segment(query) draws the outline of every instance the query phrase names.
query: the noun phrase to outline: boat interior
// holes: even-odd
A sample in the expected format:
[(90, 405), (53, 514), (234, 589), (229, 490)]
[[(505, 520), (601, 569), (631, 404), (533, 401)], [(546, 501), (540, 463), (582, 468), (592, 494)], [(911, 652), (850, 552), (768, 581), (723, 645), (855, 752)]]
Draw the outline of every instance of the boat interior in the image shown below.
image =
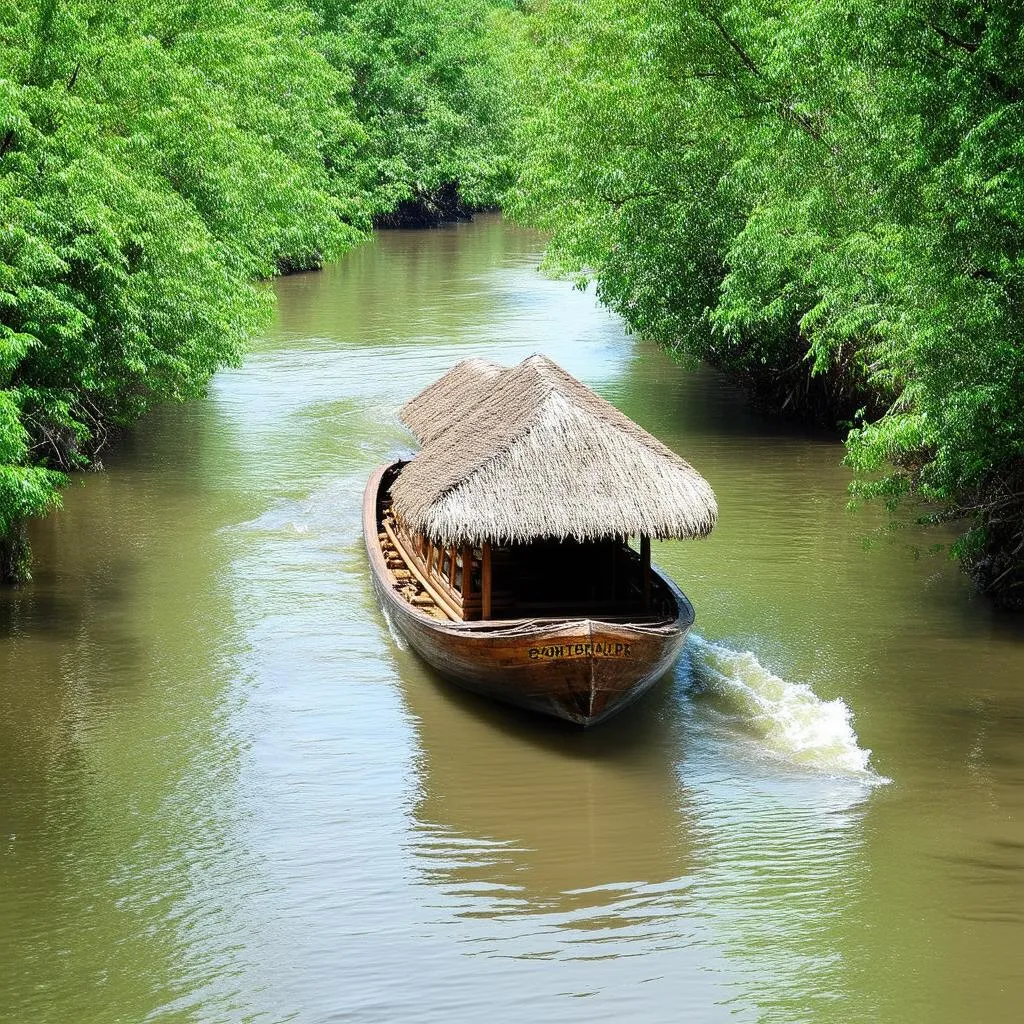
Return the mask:
[(657, 623), (676, 618), (677, 610), (674, 593), (650, 567), (650, 542), (642, 537), (637, 551), (629, 545), (627, 538), (610, 538), (590, 543), (544, 539), (522, 544), (442, 547), (409, 530), (394, 516), (388, 491), (393, 474), (385, 474), (378, 497), (378, 539), (397, 592), (412, 605), (436, 619), (456, 621), (589, 618), (600, 620)]

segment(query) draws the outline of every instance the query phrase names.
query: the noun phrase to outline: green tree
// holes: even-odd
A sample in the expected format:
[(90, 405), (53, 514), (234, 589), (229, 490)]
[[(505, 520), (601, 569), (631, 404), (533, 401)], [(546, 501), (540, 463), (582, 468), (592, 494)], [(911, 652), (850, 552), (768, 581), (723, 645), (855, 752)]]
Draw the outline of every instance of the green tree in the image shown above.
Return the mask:
[(339, 199), (322, 154), (354, 144), (359, 128), (335, 103), (339, 77), (312, 42), (313, 18), (300, 7), (273, 3), (99, 3), (42, 0), (0, 10), (0, 535), (11, 538), (19, 521), (54, 505), (62, 471), (86, 465), (112, 426), (129, 425), (155, 401), (199, 395), (216, 367), (237, 359), (248, 336), (268, 314), (268, 299), (249, 283), (283, 265), (312, 265), (341, 251), (359, 236), (352, 205)]
[(30, 0), (0, 6), (0, 580), (28, 573), (24, 520), (55, 506), (67, 472), (89, 465), (114, 428), (129, 426), (156, 402), (201, 396), (217, 367), (238, 361), (252, 332), (266, 322), (272, 299), (252, 283), (279, 272), (315, 268), (367, 236), (375, 215), (390, 214), (403, 203), (437, 204), (446, 190), (471, 206), (492, 202), (507, 166), (489, 23), (495, 5), (485, 0), (388, 0), (384, 3), (283, 0)]
[(514, 213), (554, 231), (551, 258), (557, 266), (595, 278), (599, 294), (636, 329), (675, 349), (725, 367), (772, 407), (857, 422), (848, 439), (849, 461), (859, 472), (858, 495), (919, 504), (921, 518), (964, 522), (956, 550), (981, 586), (1009, 605), (1024, 600), (1024, 414), (1018, 399), (1024, 379), (1024, 339), (1021, 335), (1022, 94), (1021, 5), (820, 0), (727, 3), (714, 0), (550, 0), (519, 21), (509, 72), (518, 96), (516, 152), (523, 168), (509, 201)]
[(507, 103), (497, 58), (501, 45), (492, 32), (494, 14), (506, 6), (501, 0), (309, 0), (322, 19), (324, 53), (350, 80), (353, 113), (366, 134), (359, 151), (363, 184), (380, 221), (397, 211), (398, 219), (429, 222), (472, 209), (495, 204), (510, 175), (506, 147)]

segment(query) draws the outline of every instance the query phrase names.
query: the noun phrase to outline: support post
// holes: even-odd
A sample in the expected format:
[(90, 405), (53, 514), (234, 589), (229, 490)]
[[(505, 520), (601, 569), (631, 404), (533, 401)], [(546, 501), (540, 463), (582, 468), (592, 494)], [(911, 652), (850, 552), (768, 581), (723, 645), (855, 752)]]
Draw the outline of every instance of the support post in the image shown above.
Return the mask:
[(453, 544), (449, 550), (449, 569), (448, 580), (449, 586), (453, 589), (455, 588), (456, 576), (456, 548)]
[(651, 542), (649, 536), (642, 536), (640, 541), (643, 590), (644, 608), (649, 611), (651, 606)]
[(464, 545), (462, 549), (462, 594), (464, 600), (472, 595), (472, 554), (473, 548), (469, 545)]
[(491, 548), (489, 542), (483, 542), (482, 547), (482, 570), (481, 575), (482, 619), (490, 620), (492, 611), (492, 577)]

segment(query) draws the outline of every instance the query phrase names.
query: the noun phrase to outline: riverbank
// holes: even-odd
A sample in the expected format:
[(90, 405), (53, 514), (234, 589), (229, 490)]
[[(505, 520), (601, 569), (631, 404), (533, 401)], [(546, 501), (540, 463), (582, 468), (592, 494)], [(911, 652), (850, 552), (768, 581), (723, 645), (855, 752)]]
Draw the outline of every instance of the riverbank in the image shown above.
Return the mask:
[(200, 13), (145, 0), (108, 17), (50, 0), (31, 0), (0, 20), (0, 88), (5, 110), (0, 131), (0, 580), (27, 579), (30, 558), (22, 525), (59, 507), (67, 474), (95, 466), (111, 430), (127, 428), (160, 404), (198, 398), (218, 368), (239, 364), (252, 338), (272, 322), (272, 293), (257, 282), (335, 261), (370, 233), (374, 219), (435, 221), (493, 201), (508, 175), (503, 146), (504, 121), (488, 29), (497, 0), (379, 4), (360, 0), (337, 7), (308, 0), (283, 5), (257, 0), (248, 6), (210, 0)]
[[(37, 437), (35, 447), (47, 451), (46, 460), (61, 467), (50, 487), (50, 494), (38, 505), (15, 511), (0, 521), (0, 586), (30, 582), (33, 556), (28, 527), (31, 518), (60, 506), (56, 489), (64, 485), (64, 475), (70, 472), (103, 470), (101, 459), (125, 434), (125, 428), (106, 416), (102, 409), (94, 405), (89, 411), (89, 428), (87, 433), (68, 430), (49, 432), (39, 425), (46, 437)], [(477, 213), (492, 211), (471, 205), (461, 194), (456, 183), (451, 183), (399, 203), (395, 209), (375, 216), (374, 220), (380, 230), (436, 228), (444, 224), (471, 221)], [(322, 270), (324, 265), (322, 254), (311, 254), (278, 261), (276, 277)], [(350, 238), (351, 245), (372, 243), (373, 235), (367, 233)], [(237, 352), (231, 362), (241, 357)]]

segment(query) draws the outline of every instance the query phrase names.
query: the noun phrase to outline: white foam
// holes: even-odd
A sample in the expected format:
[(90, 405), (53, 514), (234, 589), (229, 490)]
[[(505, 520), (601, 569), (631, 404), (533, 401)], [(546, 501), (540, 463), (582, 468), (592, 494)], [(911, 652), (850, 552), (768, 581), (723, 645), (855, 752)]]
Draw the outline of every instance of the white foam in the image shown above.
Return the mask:
[(392, 638), (398, 648), (403, 651), (409, 651), (409, 645), (395, 624), (389, 612), (385, 606), (381, 603), (380, 608)]
[(871, 785), (885, 784), (891, 781), (876, 773), (870, 765), (871, 751), (860, 746), (853, 724), (853, 712), (841, 697), (825, 702), (807, 684), (790, 682), (774, 674), (762, 665), (752, 652), (740, 652), (691, 634), (687, 647), (695, 681), (700, 691), (716, 698), (722, 710), (738, 721), (744, 730), (752, 733), (769, 753), (795, 764), (833, 775), (857, 778)]

